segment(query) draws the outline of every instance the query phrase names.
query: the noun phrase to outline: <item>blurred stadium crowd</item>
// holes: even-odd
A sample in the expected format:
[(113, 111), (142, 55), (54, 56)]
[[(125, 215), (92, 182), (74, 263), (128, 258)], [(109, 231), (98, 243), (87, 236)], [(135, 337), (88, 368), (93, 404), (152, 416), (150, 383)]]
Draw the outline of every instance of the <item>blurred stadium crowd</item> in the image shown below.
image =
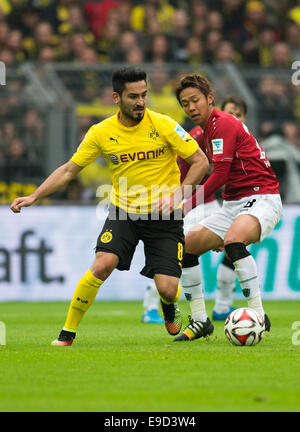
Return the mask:
[[(293, 62), (300, 60), (300, 0), (141, 0), (0, 0), (0, 59), (8, 68), (17, 69), (28, 61), (41, 66), (53, 63), (70, 63), (89, 67), (100, 64), (151, 64), (155, 66), (150, 76), (150, 106), (157, 111), (168, 113), (186, 127), (190, 127), (183, 114), (174, 103), (173, 84), (174, 77), (167, 71), (170, 64), (187, 64), (198, 70), (203, 63), (214, 66), (229, 63), (237, 65), (242, 72), (253, 68), (259, 71), (258, 77), (248, 82), (259, 104), (258, 110), (259, 126), (257, 136), (262, 145), (272, 149), (280, 147), (284, 154), (289, 147), (300, 177), (300, 85), (294, 85), (291, 79)], [(9, 184), (17, 178), (24, 181), (45, 176), (42, 164), (45, 128), (42, 112), (27, 102), (24, 81), (20, 77), (6, 81), (8, 85), (0, 87), (0, 195), (4, 183)], [(78, 143), (91, 124), (113, 113), (110, 81), (99, 87), (97, 75), (86, 73), (82, 83), (72, 83), (72, 77), (62, 76), (64, 83), (78, 104)], [(94, 166), (56, 197), (67, 199), (91, 199), (96, 196), (94, 188), (100, 177), (104, 183), (108, 181), (106, 166), (99, 160)], [(285, 164), (275, 163), (278, 174), (283, 183), (289, 166)]]

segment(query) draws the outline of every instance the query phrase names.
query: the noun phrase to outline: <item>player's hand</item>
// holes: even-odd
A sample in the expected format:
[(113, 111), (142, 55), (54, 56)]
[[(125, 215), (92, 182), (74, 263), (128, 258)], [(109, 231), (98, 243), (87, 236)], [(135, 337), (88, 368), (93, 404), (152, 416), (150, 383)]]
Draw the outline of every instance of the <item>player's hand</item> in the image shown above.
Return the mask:
[(35, 201), (35, 200), (32, 196), (28, 196), (26, 197), (20, 197), (15, 199), (11, 205), (10, 208), (14, 213), (20, 213), (22, 207), (27, 207), (32, 205)]
[(161, 199), (154, 205), (154, 209), (163, 215), (169, 215), (175, 211), (175, 209), (177, 209), (179, 205), (182, 200), (181, 190), (177, 190), (173, 195), (165, 197)]
[(174, 203), (172, 198), (171, 197), (167, 197), (159, 200), (156, 207), (158, 212), (163, 215), (170, 215), (174, 210)]

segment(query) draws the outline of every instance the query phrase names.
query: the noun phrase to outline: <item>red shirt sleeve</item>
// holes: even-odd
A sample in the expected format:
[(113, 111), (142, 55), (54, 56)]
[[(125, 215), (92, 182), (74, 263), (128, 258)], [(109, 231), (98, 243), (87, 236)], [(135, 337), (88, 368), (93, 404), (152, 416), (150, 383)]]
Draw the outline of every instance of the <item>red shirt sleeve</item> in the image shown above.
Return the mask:
[(180, 170), (181, 177), (180, 179), (181, 183), (183, 182), (185, 178), (190, 167), (190, 166), (184, 159), (179, 156), (177, 156), (177, 163)]
[[(202, 145), (203, 139), (203, 133), (202, 129), (198, 126), (194, 128), (189, 132), (192, 137), (196, 140), (201, 150), (203, 151), (203, 143)], [(190, 167), (190, 165), (183, 159), (179, 156), (177, 157), (177, 161), (181, 174), (181, 183), (183, 182), (185, 178)]]
[(206, 201), (207, 197), (213, 194), (222, 186), (227, 182), (229, 176), (231, 164), (229, 160), (224, 162), (220, 162), (214, 163), (214, 170), (213, 172), (202, 186), (197, 191), (191, 198), (187, 199), (183, 206), (185, 213), (189, 212), (193, 208), (200, 204), (202, 204)]

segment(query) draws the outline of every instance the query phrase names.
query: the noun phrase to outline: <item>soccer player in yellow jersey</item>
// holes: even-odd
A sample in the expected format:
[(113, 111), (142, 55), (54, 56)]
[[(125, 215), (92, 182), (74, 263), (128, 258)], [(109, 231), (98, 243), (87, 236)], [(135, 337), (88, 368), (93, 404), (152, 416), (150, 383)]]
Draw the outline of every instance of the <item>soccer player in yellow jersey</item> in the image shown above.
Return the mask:
[[(116, 114), (91, 127), (75, 153), (69, 161), (55, 170), (30, 196), (18, 198), (11, 204), (11, 210), (17, 214), (22, 208), (32, 205), (39, 199), (49, 195), (66, 185), (86, 166), (102, 155), (108, 163), (112, 180), (111, 203), (108, 216), (97, 241), (95, 259), (90, 268), (78, 283), (68, 311), (64, 327), (59, 336), (52, 344), (60, 346), (72, 345), (77, 328), (86, 311), (93, 302), (101, 285), (110, 275), (114, 269), (128, 270), (136, 247), (140, 239), (144, 242), (145, 258), (145, 266), (140, 273), (154, 279), (161, 301), (167, 331), (172, 335), (178, 334), (181, 328), (181, 316), (176, 302), (180, 295), (179, 281), (184, 250), (183, 224), (180, 204), (182, 200), (185, 186), (195, 187), (201, 180), (208, 168), (208, 160), (195, 141), (171, 118), (146, 109), (147, 91), (146, 72), (134, 67), (126, 67), (116, 71), (112, 78), (114, 103), (120, 107)], [(177, 154), (189, 162), (190, 168), (184, 182), (180, 185), (180, 173), (177, 164)]]

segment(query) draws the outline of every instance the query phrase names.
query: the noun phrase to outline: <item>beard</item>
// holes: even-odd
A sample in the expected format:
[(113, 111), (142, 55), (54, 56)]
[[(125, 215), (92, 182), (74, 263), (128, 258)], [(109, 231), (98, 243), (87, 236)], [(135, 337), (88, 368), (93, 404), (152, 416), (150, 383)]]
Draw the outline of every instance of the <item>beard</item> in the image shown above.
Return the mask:
[(123, 116), (127, 118), (127, 119), (135, 122), (138, 123), (143, 120), (145, 112), (145, 108), (144, 107), (140, 107), (139, 109), (143, 109), (143, 112), (138, 112), (133, 109), (134, 110), (130, 110), (126, 105), (121, 102), (120, 107), (120, 111), (122, 112)]

